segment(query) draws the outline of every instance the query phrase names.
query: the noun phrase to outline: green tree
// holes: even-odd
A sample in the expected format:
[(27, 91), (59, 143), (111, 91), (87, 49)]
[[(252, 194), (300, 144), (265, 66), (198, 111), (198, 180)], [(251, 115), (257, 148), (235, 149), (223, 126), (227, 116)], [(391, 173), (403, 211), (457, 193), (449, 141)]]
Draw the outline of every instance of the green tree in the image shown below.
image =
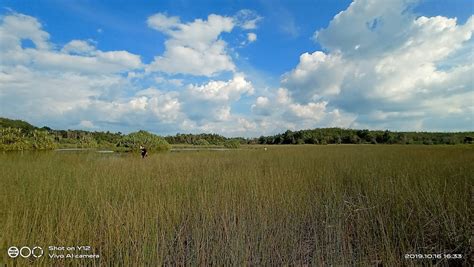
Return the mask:
[(382, 138), (382, 142), (387, 144), (391, 144), (395, 143), (396, 139), (394, 135), (394, 134), (387, 130), (386, 130), (383, 135)]
[(140, 144), (144, 146), (151, 151), (165, 151), (170, 149), (171, 147), (167, 141), (163, 138), (157, 135), (150, 133), (146, 131), (141, 130), (136, 132), (123, 136), (117, 145), (117, 147), (124, 148), (132, 150), (140, 150)]
[(211, 144), (206, 140), (201, 138), (201, 139), (196, 140), (192, 143), (195, 145), (206, 146)]
[(240, 147), (240, 142), (236, 140), (230, 140), (226, 142), (225, 141), (224, 146), (225, 148), (234, 149), (236, 149)]
[(361, 138), (357, 135), (352, 135), (350, 139), (350, 143), (354, 144), (358, 144), (361, 143)]

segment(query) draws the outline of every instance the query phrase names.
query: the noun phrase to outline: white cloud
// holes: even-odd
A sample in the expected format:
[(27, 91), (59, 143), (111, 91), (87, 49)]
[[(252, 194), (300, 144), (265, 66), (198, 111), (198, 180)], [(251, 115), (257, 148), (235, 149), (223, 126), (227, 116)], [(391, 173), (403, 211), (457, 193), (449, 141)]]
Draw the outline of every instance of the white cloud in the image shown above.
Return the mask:
[[(473, 75), (474, 65), (468, 47), (472, 47), (471, 39), (474, 28), (473, 16), (463, 25), (458, 24), (457, 20), (439, 16), (435, 17), (416, 17), (411, 10), (413, 1), (393, 1), (385, 2), (366, 0), (357, 0), (352, 3), (348, 9), (337, 14), (327, 27), (316, 32), (313, 38), (325, 48), (327, 52), (304, 53), (295, 69), (282, 76), (282, 85), (288, 89), (292, 98), (303, 106), (315, 101), (324, 101), (336, 109), (357, 115), (356, 124), (363, 126), (412, 129), (406, 125), (410, 123), (429, 129), (433, 123), (432, 114), (466, 114), (471, 118), (473, 113), (468, 108), (474, 98)], [(456, 61), (450, 62), (450, 57), (456, 54)], [(470, 128), (463, 120), (464, 129)], [(430, 118), (428, 122), (424, 123), (424, 118)], [(377, 118), (374, 114), (384, 114)], [(462, 52), (464, 56), (458, 54)]]
[[(281, 76), (281, 89), (260, 89), (248, 77), (238, 71), (229, 53), (223, 35), (239, 27), (246, 43), (255, 41), (258, 35), (254, 32), (262, 18), (253, 12), (242, 11), (233, 17), (210, 15), (206, 18), (183, 23), (179, 18), (160, 13), (148, 17), (148, 26), (166, 35), (165, 52), (149, 65), (143, 65), (140, 56), (126, 51), (101, 51), (98, 44), (90, 40), (72, 40), (62, 47), (51, 42), (48, 34), (36, 18), (14, 13), (0, 18), (0, 115), (28, 120), (34, 123), (60, 128), (76, 127), (103, 130), (131, 131), (141, 128), (161, 133), (192, 132), (212, 132), (233, 136), (252, 136), (277, 133), (285, 130), (331, 126), (420, 130), (464, 130), (472, 128), (474, 109), (472, 103), (474, 98), (473, 81), (474, 64), (472, 55), (474, 22), (472, 17), (462, 26), (457, 20), (443, 17), (416, 17), (409, 7), (412, 2), (402, 1), (381, 2), (356, 0), (347, 10), (335, 16), (327, 28), (318, 30), (313, 37), (325, 50), (302, 54), (297, 67)], [(189, 74), (214, 78), (194, 77), (173, 74)], [(24, 40), (31, 40), (34, 46), (23, 44)]]
[(7, 69), (4, 69), (0, 74), (1, 113), (5, 116), (10, 117), (15, 117), (20, 114), (33, 121), (63, 120), (61, 117), (67, 113), (88, 105), (95, 99), (99, 99), (109, 93), (109, 90), (122, 87), (125, 82), (122, 78), (113, 75), (101, 76), (86, 76), (74, 73), (41, 72), (29, 69), (23, 66), (18, 66)]
[(317, 41), (325, 48), (334, 52), (340, 51), (346, 55), (358, 55), (362, 56), (374, 55), (378, 55), (401, 45), (404, 39), (411, 35), (410, 30), (412, 26), (415, 16), (412, 12), (413, 4), (419, 0), (396, 0), (388, 1), (366, 0), (356, 0), (345, 10), (336, 15), (330, 22), (328, 27), (315, 32), (313, 38)]
[(17, 50), (21, 49), (21, 40), (25, 39), (29, 39), (36, 45), (36, 49), (43, 50), (50, 48), (49, 39), (49, 34), (41, 29), (41, 24), (36, 18), (17, 13), (13, 13), (13, 14), (1, 17), (0, 40), (0, 51), (11, 50)]
[[(59, 47), (49, 41), (49, 34), (42, 29), (41, 23), (35, 18), (20, 14), (14, 13), (2, 17), (0, 21), (0, 33), (2, 41), (0, 47), (1, 56), (0, 61), (0, 112), (3, 116), (23, 119), (60, 128), (97, 126), (95, 122), (100, 113), (93, 114), (92, 110), (100, 112), (100, 109), (91, 109), (85, 113), (85, 107), (102, 106), (107, 106), (110, 102), (121, 98), (124, 93), (125, 88), (130, 89), (134, 86), (120, 73), (141, 67), (140, 57), (125, 51), (99, 51), (89, 41), (73, 40), (65, 45), (61, 50), (54, 48)], [(33, 47), (22, 47), (23, 40), (30, 40), (36, 45)], [(108, 117), (113, 116), (116, 112), (109, 112)], [(118, 102), (126, 102), (128, 99), (122, 99)]]
[[(252, 84), (240, 73), (234, 73), (232, 78), (226, 81), (212, 81), (184, 86), (185, 80), (158, 76), (148, 76), (140, 70), (142, 64), (139, 56), (123, 51), (102, 51), (96, 48), (92, 41), (73, 40), (59, 49), (52, 49), (58, 46), (49, 42), (47, 38), (50, 35), (43, 31), (40, 23), (33, 23), (36, 19), (15, 14), (21, 18), (17, 23), (29, 23), (32, 28), (27, 35), (17, 36), (3, 21), (12, 21), (6, 16), (0, 25), (1, 33), (15, 42), (3, 47), (2, 54), (13, 55), (0, 61), (0, 95), (1, 99), (0, 112), (2, 116), (25, 119), (31, 122), (58, 128), (70, 128), (129, 131), (139, 128), (171, 134), (180, 131), (202, 131), (206, 129), (216, 129), (216, 132), (225, 133), (223, 127), (232, 128), (228, 133), (243, 133), (243, 130), (253, 126), (252, 122), (232, 112), (231, 106), (244, 95), (251, 95), (254, 91)], [(224, 17), (210, 15), (208, 21), (200, 21), (180, 26), (182, 32), (171, 32), (180, 40), (190, 38), (199, 42), (193, 44), (193, 49), (199, 49), (219, 44), (219, 40), (214, 40), (221, 30), (230, 30), (232, 26)], [(147, 78), (162, 86), (184, 87), (185, 91), (164, 91), (151, 87), (140, 91), (140, 82)], [(43, 49), (21, 47), (21, 40), (43, 35)], [(208, 28), (196, 33), (195, 40), (188, 35), (178, 37), (185, 32), (208, 27), (212, 28), (224, 21), (214, 33), (209, 34)], [(167, 27), (160, 23), (162, 28), (173, 27), (169, 22)], [(237, 128), (233, 127), (235, 123), (242, 125)], [(34, 30), (44, 32), (38, 35)]]
[(311, 54), (305, 53), (300, 56), (300, 61), (296, 68), (283, 76), (282, 83), (285, 86), (292, 89), (292, 93), (294, 97), (301, 101), (310, 100), (321, 95), (331, 95), (338, 94), (347, 68), (347, 63), (343, 61), (341, 55), (337, 53), (328, 55), (319, 51), (317, 51)]
[(257, 35), (254, 33), (247, 33), (247, 39), (249, 43), (253, 42), (257, 40)]
[(234, 20), (235, 24), (245, 30), (253, 30), (257, 28), (257, 24), (264, 18), (260, 16), (256, 13), (257, 12), (247, 9), (242, 9), (234, 16)]
[(236, 73), (234, 77), (227, 81), (210, 81), (201, 85), (188, 85), (186, 91), (182, 94), (181, 99), (183, 103), (184, 111), (188, 116), (191, 119), (197, 122), (198, 126), (215, 121), (233, 121), (236, 117), (231, 112), (231, 105), (240, 99), (243, 95), (251, 95), (255, 92), (252, 83), (246, 80), (242, 73)]
[(303, 104), (294, 101), (286, 88), (280, 88), (276, 90), (267, 92), (266, 96), (261, 96), (257, 97), (251, 109), (255, 117), (254, 121), (257, 123), (258, 134), (272, 134), (284, 131), (288, 129), (294, 130), (321, 127), (348, 127), (352, 126), (356, 118), (353, 114), (349, 114), (338, 109), (328, 106), (328, 102), (324, 101), (313, 101)]
[(179, 99), (177, 94), (173, 92), (163, 92), (159, 90), (152, 88), (148, 88), (148, 89), (137, 92), (136, 96), (130, 100), (127, 104), (133, 109), (143, 111), (143, 115), (150, 114), (154, 115), (153, 117), (158, 119), (162, 122), (176, 122), (177, 118), (185, 116), (181, 112), (181, 103)]
[(292, 103), (289, 107), (289, 111), (296, 117), (306, 119), (311, 119), (316, 121), (323, 116), (326, 110), (326, 108), (327, 102), (322, 101), (317, 103), (311, 102), (305, 105), (297, 104), (299, 103), (293, 104)]
[(224, 32), (230, 32), (234, 26), (233, 18), (210, 14), (206, 20), (197, 19), (189, 23), (181, 23), (178, 17), (169, 17), (162, 13), (158, 13), (148, 18), (148, 25), (153, 28), (164, 33), (170, 37), (165, 43), (166, 50), (162, 56), (157, 56), (147, 69), (149, 71), (161, 71), (166, 73), (175, 74), (181, 73), (186, 74), (208, 76), (212, 76), (224, 71), (235, 71), (235, 66), (231, 58), (226, 51), (227, 43), (218, 37)]
[(82, 128), (85, 128), (90, 129), (95, 128), (95, 126), (91, 121), (87, 120), (84, 120), (80, 121), (80, 122), (78, 126)]
[(179, 87), (183, 86), (183, 79), (170, 79), (160, 76), (158, 76), (154, 78), (154, 81), (158, 84), (167, 85), (171, 85), (177, 87)]
[(168, 17), (166, 14), (160, 13), (158, 13), (151, 16), (147, 19), (147, 22), (148, 26), (159, 31), (168, 33), (172, 30), (177, 30), (179, 27), (181, 23), (179, 17), (175, 16)]
[(24, 53), (28, 58), (28, 63), (38, 69), (65, 72), (63, 71), (68, 71), (81, 73), (100, 74), (114, 73), (126, 71), (141, 67), (141, 61), (139, 56), (130, 53), (126, 51), (108, 51), (110, 52), (95, 51), (93, 56), (88, 56), (72, 55), (61, 53), (54, 51), (43, 51), (31, 50)]
[(191, 85), (187, 88), (189, 93), (193, 98), (198, 99), (213, 101), (235, 101), (239, 99), (243, 94), (253, 94), (253, 87), (251, 83), (245, 79), (245, 77), (241, 74), (236, 74), (232, 80), (226, 81), (211, 81), (203, 85)]
[(88, 42), (87, 41), (79, 40), (72, 40), (63, 47), (61, 51), (68, 54), (89, 55), (95, 52), (96, 48)]
[(252, 112), (253, 112), (260, 115), (270, 115), (272, 106), (271, 105), (270, 100), (268, 97), (264, 96), (258, 96), (255, 102), (251, 107)]
[[(0, 51), (2, 55), (0, 63), (2, 69), (7, 69), (14, 66), (21, 65), (41, 71), (45, 70), (62, 72), (95, 73), (107, 74), (126, 71), (133, 69), (140, 68), (142, 64), (139, 56), (130, 53), (126, 51), (109, 51), (105, 52), (98, 50), (87, 41), (79, 40), (74, 40), (68, 43), (62, 48), (61, 52), (53, 49), (54, 45), (49, 42), (49, 34), (42, 29), (42, 26), (37, 19), (29, 16), (14, 13), (1, 18), (0, 31)], [(35, 45), (35, 47), (22, 47), (22, 41), (31, 40)]]

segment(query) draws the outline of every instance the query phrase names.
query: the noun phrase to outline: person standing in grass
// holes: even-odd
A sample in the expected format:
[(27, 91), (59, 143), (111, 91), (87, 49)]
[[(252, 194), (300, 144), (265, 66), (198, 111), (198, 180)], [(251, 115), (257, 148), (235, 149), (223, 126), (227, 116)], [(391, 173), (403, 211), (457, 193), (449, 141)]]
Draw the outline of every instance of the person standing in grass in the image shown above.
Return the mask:
[(142, 158), (143, 159), (148, 156), (147, 150), (144, 146), (140, 145), (141, 154)]

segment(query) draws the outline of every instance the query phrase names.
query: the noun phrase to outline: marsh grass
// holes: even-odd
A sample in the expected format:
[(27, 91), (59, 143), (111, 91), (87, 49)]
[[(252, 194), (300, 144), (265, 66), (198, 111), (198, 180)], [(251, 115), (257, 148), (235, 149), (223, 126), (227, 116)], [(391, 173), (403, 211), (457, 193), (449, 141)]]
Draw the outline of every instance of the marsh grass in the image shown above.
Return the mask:
[(379, 146), (363, 145), (305, 146), (270, 146), (268, 150), (247, 148), (233, 151), (210, 151), (151, 154), (145, 161), (133, 154), (99, 155), (95, 153), (26, 152), (0, 154), (0, 262), (31, 263), (25, 259), (7, 259), (6, 249), (12, 245), (65, 246), (89, 245), (100, 256), (100, 260), (52, 260), (45, 256), (32, 262), (44, 265), (115, 265), (134, 266), (146, 264), (209, 265), (378, 265), (446, 264), (447, 260), (405, 260), (404, 253), (460, 253), (464, 257), (459, 263), (467, 264), (470, 250), (472, 192), (474, 167), (474, 151), (472, 146)]

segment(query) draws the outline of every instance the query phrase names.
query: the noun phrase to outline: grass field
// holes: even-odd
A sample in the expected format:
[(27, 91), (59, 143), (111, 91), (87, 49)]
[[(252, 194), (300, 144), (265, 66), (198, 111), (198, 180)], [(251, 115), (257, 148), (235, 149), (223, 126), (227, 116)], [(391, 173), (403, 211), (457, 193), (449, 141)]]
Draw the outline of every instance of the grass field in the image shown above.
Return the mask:
[[(229, 151), (174, 152), (152, 154), (143, 161), (138, 155), (59, 152), (0, 153), (0, 263), (36, 263), (44, 265), (116, 265), (127, 266), (168, 264), (189, 265), (329, 265), (373, 265), (382, 264), (386, 266), (455, 263), (465, 264), (469, 263), (474, 175), (474, 146), (448, 146), (344, 145), (306, 146), (270, 146), (266, 152), (261, 146)], [(49, 259), (47, 247), (52, 246), (90, 246), (99, 259)], [(45, 256), (35, 259), (9, 259), (6, 252), (9, 246), (36, 246), (45, 247)], [(405, 259), (405, 253), (433, 253), (462, 254), (462, 260), (432, 259)]]

